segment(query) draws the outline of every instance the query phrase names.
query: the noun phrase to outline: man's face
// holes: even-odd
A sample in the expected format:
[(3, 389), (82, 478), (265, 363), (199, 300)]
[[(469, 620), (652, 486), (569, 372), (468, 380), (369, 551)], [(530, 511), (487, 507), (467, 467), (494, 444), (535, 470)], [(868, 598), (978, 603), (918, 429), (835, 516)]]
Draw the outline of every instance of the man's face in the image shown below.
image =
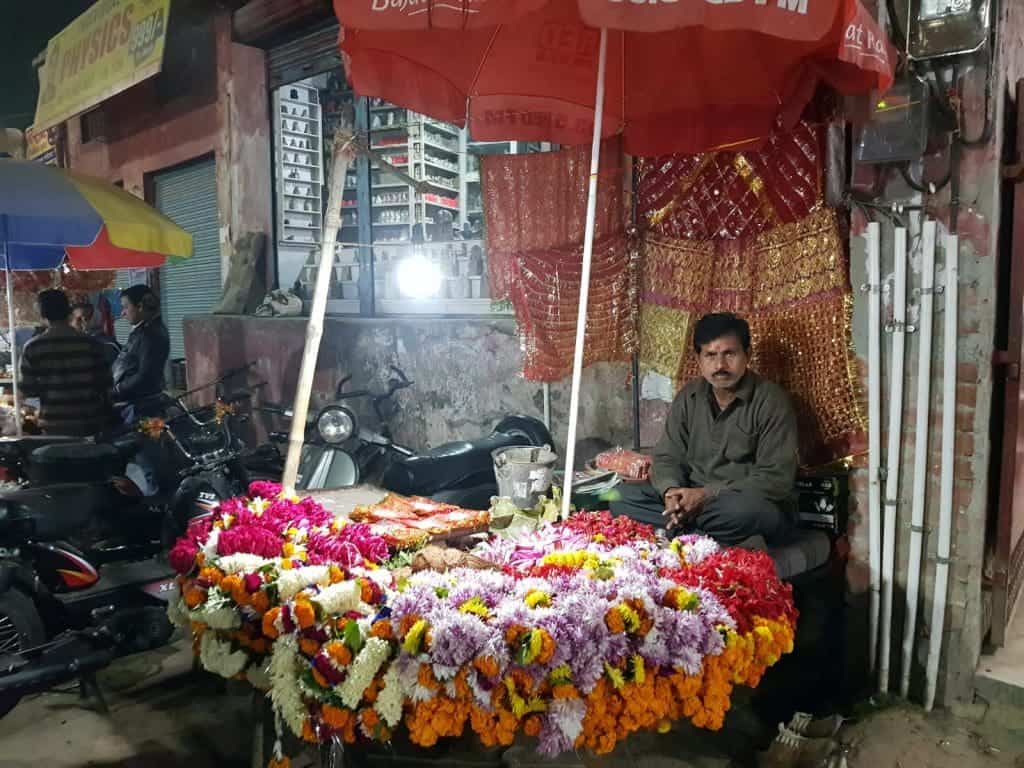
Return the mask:
[(122, 309), (122, 315), (130, 324), (135, 325), (142, 321), (142, 307), (131, 302), (128, 297), (122, 296), (120, 300)]
[(84, 309), (80, 308), (76, 308), (72, 313), (71, 320), (71, 325), (80, 332), (84, 333), (88, 333), (91, 319), (91, 313)]
[(715, 390), (733, 390), (746, 372), (749, 358), (738, 337), (733, 334), (728, 334), (703, 345), (698, 355), (701, 374)]

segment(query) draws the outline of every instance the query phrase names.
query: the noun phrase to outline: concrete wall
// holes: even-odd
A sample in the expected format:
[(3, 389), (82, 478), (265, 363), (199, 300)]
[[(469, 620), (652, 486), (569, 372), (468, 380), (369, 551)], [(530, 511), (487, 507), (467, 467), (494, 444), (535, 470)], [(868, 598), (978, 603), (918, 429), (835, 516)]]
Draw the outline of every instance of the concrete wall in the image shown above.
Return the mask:
[[(391, 423), (396, 440), (418, 449), (485, 434), (506, 414), (521, 413), (539, 418), (543, 415), (542, 385), (522, 379), (521, 351), (512, 321), (479, 319), (381, 319), (371, 320), (327, 318), (314, 385), (314, 402), (323, 405), (343, 376), (352, 375), (351, 388), (382, 388), (388, 375), (388, 364), (399, 365), (416, 385), (398, 395), (399, 409)], [(184, 327), (190, 387), (213, 380), (222, 371), (253, 361), (259, 361), (252, 382), (260, 378), (269, 383), (261, 395), (266, 401), (292, 403), (305, 339), (305, 319), (270, 319), (216, 316), (187, 319)], [(628, 366), (621, 364), (599, 364), (587, 369), (583, 382), (579, 437), (595, 436), (626, 445), (632, 441), (632, 412)], [(569, 394), (568, 381), (551, 386), (552, 431), (560, 452), (565, 440)]]

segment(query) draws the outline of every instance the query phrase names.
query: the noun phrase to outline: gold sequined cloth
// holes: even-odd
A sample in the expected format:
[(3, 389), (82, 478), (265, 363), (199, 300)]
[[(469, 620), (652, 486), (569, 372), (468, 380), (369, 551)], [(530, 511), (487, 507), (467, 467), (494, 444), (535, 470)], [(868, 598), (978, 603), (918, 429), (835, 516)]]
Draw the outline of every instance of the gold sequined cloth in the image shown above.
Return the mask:
[(729, 310), (746, 318), (751, 325), (753, 349), (752, 368), (786, 388), (795, 399), (801, 431), (801, 450), (805, 463), (818, 463), (859, 451), (864, 442), (865, 424), (860, 405), (860, 389), (850, 345), (852, 302), (845, 253), (835, 212), (821, 205), (803, 220), (766, 231), (752, 239), (693, 242), (646, 233), (642, 260), (641, 359), (647, 367), (673, 378), (678, 386), (699, 374), (692, 348), (693, 325), (704, 313)]

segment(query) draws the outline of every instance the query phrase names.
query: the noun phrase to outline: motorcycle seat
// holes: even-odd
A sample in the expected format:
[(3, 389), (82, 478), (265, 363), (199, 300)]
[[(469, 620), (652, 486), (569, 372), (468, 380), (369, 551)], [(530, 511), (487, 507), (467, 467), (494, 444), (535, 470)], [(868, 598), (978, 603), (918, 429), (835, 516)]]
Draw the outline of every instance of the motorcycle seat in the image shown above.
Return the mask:
[(396, 458), (392, 470), (401, 475), (400, 488), (395, 488), (385, 480), (385, 487), (401, 492), (428, 496), (473, 478), (474, 484), (495, 483), (492, 452), (498, 449), (521, 443), (521, 439), (497, 432), (475, 441), (460, 441), (443, 444), (416, 456)]
[(39, 487), (30, 487), (3, 494), (0, 498), (0, 503), (7, 505), (9, 512), (14, 518), (28, 521), (32, 532), (30, 538), (39, 541), (49, 541), (66, 537), (83, 529), (101, 514), (109, 502), (110, 489), (105, 485), (85, 484), (74, 483)]
[(31, 454), (28, 470), (30, 481), (37, 486), (58, 483), (86, 483), (104, 480), (124, 472), (125, 458), (116, 447), (108, 443), (98, 443), (79, 442), (52, 444), (36, 449)]

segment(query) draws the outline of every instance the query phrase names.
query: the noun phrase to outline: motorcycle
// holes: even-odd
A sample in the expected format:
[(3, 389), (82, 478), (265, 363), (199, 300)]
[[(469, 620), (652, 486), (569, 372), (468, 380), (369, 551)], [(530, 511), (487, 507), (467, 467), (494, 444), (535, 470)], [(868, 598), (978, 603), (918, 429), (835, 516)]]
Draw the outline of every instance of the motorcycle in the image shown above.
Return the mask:
[(239, 443), (233, 433), (231, 407), (220, 403), (146, 424), (147, 429), (166, 437), (179, 480), (173, 493), (148, 497), (127, 495), (107, 480), (125, 474), (125, 468), (148, 438), (137, 432), (112, 443), (58, 443), (36, 450), (32, 460), (37, 473), (41, 466), (76, 476), (91, 474), (101, 482), (52, 483), (55, 477), (41, 477), (42, 483), (0, 495), (0, 717), (23, 697), (80, 677), (84, 692), (93, 672), (117, 657), (158, 647), (169, 641), (173, 629), (166, 615), (166, 602), (176, 592), (174, 573), (164, 558), (167, 549), (192, 520), (212, 514), (219, 502), (244, 492), (248, 484)]
[[(332, 402), (311, 416), (307, 424), (296, 487), (303, 490), (347, 487), (367, 483), (404, 495), (423, 496), (470, 509), (487, 509), (497, 492), (492, 455), (495, 450), (513, 446), (552, 446), (554, 441), (543, 422), (531, 417), (514, 415), (502, 419), (490, 434), (475, 440), (448, 443), (421, 453), (395, 442), (388, 425), (387, 408), (396, 393), (414, 385), (400, 368), (391, 365), (391, 374), (385, 391), (376, 393), (368, 389), (346, 390), (350, 376), (339, 383)], [(261, 463), (250, 465), (249, 470), (280, 474), (284, 465), (278, 449), (274, 458), (263, 448)], [(379, 426), (374, 431), (361, 425), (354, 402), (368, 399)], [(292, 411), (279, 405), (266, 404), (257, 410), (291, 419)], [(287, 433), (272, 433), (271, 440), (274, 445), (287, 444)]]

